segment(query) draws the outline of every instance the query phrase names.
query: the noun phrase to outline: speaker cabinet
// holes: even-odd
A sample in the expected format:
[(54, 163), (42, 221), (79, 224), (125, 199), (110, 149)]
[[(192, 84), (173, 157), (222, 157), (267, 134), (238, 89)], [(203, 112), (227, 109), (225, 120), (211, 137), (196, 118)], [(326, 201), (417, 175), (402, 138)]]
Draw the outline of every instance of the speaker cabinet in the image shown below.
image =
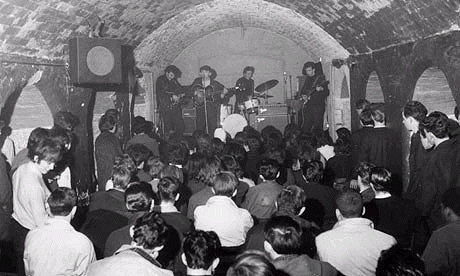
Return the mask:
[(256, 130), (260, 131), (267, 126), (271, 125), (273, 126), (282, 132), (284, 132), (284, 129), (289, 122), (288, 114), (286, 113), (284, 114), (278, 114), (260, 115), (256, 115), (255, 118), (254, 126)]
[(196, 109), (194, 108), (183, 108), (182, 112), (182, 116), (184, 121), (185, 127), (184, 134), (187, 135), (192, 135), (195, 130), (196, 130)]
[(85, 37), (77, 37), (69, 40), (70, 80), (72, 84), (122, 84), (122, 79), (121, 43), (121, 40), (115, 39), (89, 38)]

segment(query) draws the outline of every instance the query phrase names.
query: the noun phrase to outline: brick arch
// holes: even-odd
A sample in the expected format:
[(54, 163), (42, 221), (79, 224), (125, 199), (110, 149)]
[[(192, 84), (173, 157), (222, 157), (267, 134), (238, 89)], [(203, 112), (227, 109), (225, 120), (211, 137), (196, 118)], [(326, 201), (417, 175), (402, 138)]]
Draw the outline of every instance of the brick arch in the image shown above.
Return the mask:
[(136, 59), (141, 67), (151, 67), (162, 68), (170, 63), (184, 50), (192, 43), (198, 39), (218, 30), (238, 27), (245, 28), (249, 27), (269, 30), (292, 41), (319, 59), (330, 60), (334, 58), (345, 58), (349, 57), (349, 52), (335, 39), (311, 20), (288, 8), (281, 7), (280, 5), (262, 1), (234, 0), (230, 1), (213, 1), (192, 7), (170, 19), (143, 40), (136, 50)]

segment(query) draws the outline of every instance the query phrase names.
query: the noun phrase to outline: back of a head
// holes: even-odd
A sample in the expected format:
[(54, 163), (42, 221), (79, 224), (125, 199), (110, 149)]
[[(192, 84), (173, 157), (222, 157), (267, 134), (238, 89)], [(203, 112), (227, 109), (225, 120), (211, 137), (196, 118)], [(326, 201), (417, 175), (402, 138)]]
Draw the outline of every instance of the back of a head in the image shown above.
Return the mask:
[(174, 164), (180, 165), (184, 165), (186, 164), (188, 160), (190, 155), (190, 151), (189, 150), (184, 143), (174, 143), (176, 144), (172, 144), (168, 145), (167, 159), (169, 163)]
[(244, 148), (244, 146), (238, 143), (234, 142), (230, 142), (225, 144), (224, 149), (224, 153), (233, 156), (236, 160), (242, 167), (245, 166), (247, 158), (247, 154)]
[(184, 183), (184, 178), (183, 171), (182, 169), (177, 167), (177, 166), (172, 165), (168, 165), (168, 166), (163, 167), (160, 172), (159, 175), (160, 178), (169, 177), (173, 177), (177, 179), (180, 183), (180, 184)]
[(186, 175), (189, 180), (193, 179), (197, 179), (199, 171), (203, 168), (206, 162), (206, 157), (202, 154), (196, 152), (192, 154), (184, 167), (184, 171)]
[(379, 191), (390, 192), (392, 187), (391, 186), (391, 172), (386, 169), (382, 167), (375, 167), (370, 170), (369, 177), (370, 182), (373, 186), (376, 191)]
[(373, 164), (366, 162), (362, 162), (357, 165), (358, 166), (354, 169), (354, 173), (356, 177), (358, 176), (360, 177), (363, 184), (365, 185), (369, 185), (370, 183), (370, 173), (371, 169), (375, 167)]
[(262, 252), (258, 251), (246, 251), (246, 252), (238, 256), (232, 266), (228, 270), (226, 276), (274, 276), (279, 274), (274, 266)]
[(199, 172), (198, 175), (198, 180), (208, 186), (213, 186), (215, 178), (220, 171), (222, 170), (221, 166), (221, 162), (218, 158), (214, 156), (214, 157), (207, 158), (203, 167)]
[(447, 207), (451, 209), (456, 215), (460, 217), (460, 187), (452, 187), (447, 190), (442, 196), (442, 197), (441, 201), (444, 207)]
[(448, 137), (449, 133), (449, 119), (444, 113), (437, 111), (435, 111), (431, 113), (421, 122), (421, 127), (422, 131), (424, 130), (427, 132), (431, 132), (435, 136), (440, 139)]
[(74, 190), (66, 187), (59, 187), (51, 193), (47, 200), (48, 206), (49, 204), (50, 211), (53, 216), (68, 216), (71, 212), (74, 206), (76, 206), (77, 198), (76, 194)]
[(162, 168), (166, 165), (162, 162), (160, 157), (156, 156), (150, 156), (145, 164), (144, 169), (152, 178), (157, 178)]
[(145, 214), (141, 217), (137, 219), (134, 225), (133, 229), (133, 233), (132, 237), (134, 242), (138, 245), (146, 249), (153, 249), (164, 245), (166, 242), (169, 236), (168, 226), (164, 220), (158, 212), (152, 211)]
[(209, 231), (195, 230), (188, 233), (185, 237), (183, 244), (183, 249), (187, 264), (188, 267), (192, 269), (201, 269), (208, 270), (212, 264), (215, 259), (219, 257), (219, 253), (221, 246), (219, 238), (214, 231)]
[(313, 160), (311, 161), (306, 163), (303, 167), (303, 173), (305, 177), (308, 182), (314, 182), (319, 183), (323, 177), (323, 174), (324, 170), (322, 162), (317, 160)]
[(376, 276), (423, 276), (427, 275), (425, 271), (425, 266), (423, 262), (417, 254), (413, 251), (409, 249), (405, 248), (398, 244), (396, 244), (389, 249), (382, 251), (376, 269)]
[(297, 254), (301, 253), (302, 241), (302, 229), (300, 225), (292, 218), (288, 216), (276, 216), (271, 218), (267, 223), (264, 228), (264, 237), (266, 241), (270, 244), (275, 252), (280, 255)]
[(372, 113), (370, 109), (369, 108), (365, 108), (361, 113), (359, 117), (362, 124), (362, 125), (367, 126), (371, 126), (375, 123), (374, 122), (372, 119)]
[(133, 144), (129, 146), (126, 150), (126, 153), (129, 154), (137, 166), (138, 166), (143, 162), (147, 161), (149, 157), (153, 155), (153, 154), (149, 149), (148, 147), (143, 144), (136, 143), (138, 144)]
[(116, 117), (107, 115), (104, 115), (100, 118), (98, 126), (100, 131), (102, 132), (112, 130), (116, 125), (117, 124)]
[(159, 182), (158, 185), (158, 194), (160, 198), (161, 202), (174, 202), (176, 199), (176, 197), (179, 192), (180, 184), (179, 180), (175, 177), (162, 177)]
[(426, 107), (421, 103), (417, 101), (411, 101), (407, 103), (406, 104), (403, 109), (403, 113), (404, 117), (412, 117), (418, 121), (421, 122), (426, 117), (428, 112)]
[(66, 111), (60, 111), (55, 114), (53, 119), (54, 121), (54, 128), (62, 128), (71, 131), (79, 124), (79, 120), (75, 115), (70, 112)]
[(346, 140), (350, 140), (351, 138), (351, 133), (349, 129), (345, 127), (342, 127), (336, 130), (336, 131), (338, 138), (339, 139)]
[(136, 167), (131, 157), (127, 154), (122, 154), (124, 155), (120, 155), (116, 156), (112, 172), (112, 179), (114, 187), (119, 188), (125, 190), (130, 182), (131, 178), (132, 175), (136, 168)]
[(295, 185), (291, 185), (284, 188), (278, 196), (277, 201), (278, 208), (278, 212), (295, 216), (299, 215), (300, 212), (304, 206), (307, 197), (303, 189)]
[(129, 185), (125, 191), (125, 203), (129, 211), (134, 212), (140, 212), (149, 211), (154, 197), (154, 193), (150, 184), (145, 182), (134, 182), (129, 184)]
[(372, 103), (369, 107), (370, 111), (371, 109), (371, 114), (372, 118), (375, 122), (384, 123), (385, 121), (385, 107), (384, 103)]
[(232, 172), (239, 178), (243, 177), (243, 171), (240, 165), (233, 156), (229, 155), (224, 155), (221, 159), (223, 170), (230, 171)]
[(146, 129), (146, 121), (144, 117), (140, 116), (136, 116), (133, 120), (132, 125), (132, 132), (135, 134), (141, 134), (146, 132), (145, 127)]
[(259, 174), (266, 180), (275, 180), (278, 176), (280, 164), (275, 160), (266, 158), (260, 161), (258, 168)]
[(363, 200), (361, 196), (358, 192), (351, 189), (346, 189), (339, 193), (336, 199), (336, 204), (340, 212), (344, 218), (352, 218), (361, 217), (363, 209)]
[(237, 187), (239, 182), (235, 174), (229, 171), (223, 171), (218, 174), (217, 175), (214, 182), (213, 189), (216, 195), (231, 197), (233, 196), (233, 194)]
[(49, 134), (50, 138), (57, 142), (60, 146), (64, 153), (65, 152), (71, 147), (70, 146), (72, 142), (72, 136), (71, 132), (65, 129), (59, 128), (55, 129), (50, 129)]
[(30, 133), (27, 144), (27, 148), (29, 151), (33, 151), (40, 141), (42, 141), (44, 138), (49, 136), (49, 130), (41, 127), (37, 127)]

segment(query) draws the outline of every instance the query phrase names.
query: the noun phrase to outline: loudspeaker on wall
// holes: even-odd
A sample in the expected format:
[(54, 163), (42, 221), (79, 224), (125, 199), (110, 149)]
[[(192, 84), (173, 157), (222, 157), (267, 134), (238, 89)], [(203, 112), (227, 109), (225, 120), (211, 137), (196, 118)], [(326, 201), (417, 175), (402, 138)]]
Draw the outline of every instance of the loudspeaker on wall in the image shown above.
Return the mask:
[(122, 79), (121, 43), (121, 40), (117, 39), (91, 38), (85, 37), (77, 37), (69, 40), (70, 83), (75, 84), (122, 84)]

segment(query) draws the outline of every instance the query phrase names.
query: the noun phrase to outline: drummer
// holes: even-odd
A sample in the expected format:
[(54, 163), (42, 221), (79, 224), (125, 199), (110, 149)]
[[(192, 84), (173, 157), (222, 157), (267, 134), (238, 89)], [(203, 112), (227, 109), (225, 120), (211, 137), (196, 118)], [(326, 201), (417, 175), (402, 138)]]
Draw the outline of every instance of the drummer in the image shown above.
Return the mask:
[(236, 83), (236, 87), (240, 88), (235, 91), (236, 100), (235, 103), (235, 113), (239, 113), (242, 111), (241, 108), (244, 107), (244, 102), (252, 98), (254, 94), (254, 81), (252, 77), (256, 69), (252, 66), (248, 66), (244, 68), (243, 73), (243, 77), (239, 78)]

